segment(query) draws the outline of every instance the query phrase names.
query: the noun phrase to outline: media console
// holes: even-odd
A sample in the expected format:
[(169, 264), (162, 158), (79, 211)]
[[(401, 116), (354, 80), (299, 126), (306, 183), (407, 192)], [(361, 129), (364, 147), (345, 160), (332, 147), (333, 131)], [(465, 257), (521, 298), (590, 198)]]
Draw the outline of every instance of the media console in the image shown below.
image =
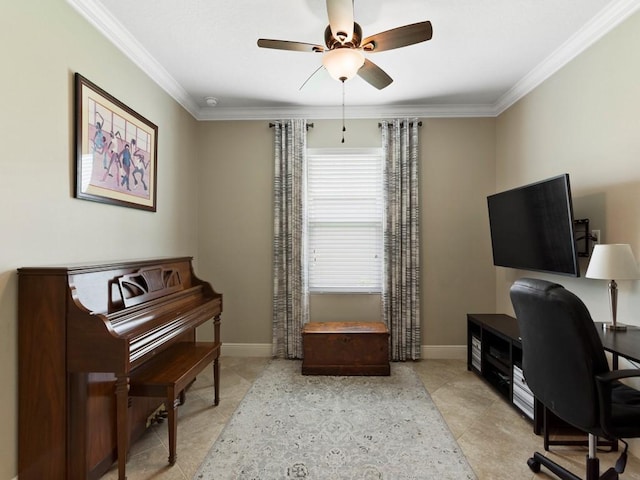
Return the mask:
[(503, 314), (467, 314), (467, 368), (483, 378), (507, 401), (533, 422), (535, 434), (539, 434), (542, 429), (542, 409), (524, 380), (522, 372), (522, 348), (517, 321), (513, 317)]

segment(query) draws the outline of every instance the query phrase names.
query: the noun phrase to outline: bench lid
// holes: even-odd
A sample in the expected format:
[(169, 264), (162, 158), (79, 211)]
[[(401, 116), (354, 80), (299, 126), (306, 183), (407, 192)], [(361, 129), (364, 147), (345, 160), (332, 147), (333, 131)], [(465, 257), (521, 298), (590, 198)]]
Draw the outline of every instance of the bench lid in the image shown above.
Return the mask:
[(386, 326), (383, 322), (311, 322), (304, 325), (303, 334), (324, 333), (388, 333), (388, 330)]

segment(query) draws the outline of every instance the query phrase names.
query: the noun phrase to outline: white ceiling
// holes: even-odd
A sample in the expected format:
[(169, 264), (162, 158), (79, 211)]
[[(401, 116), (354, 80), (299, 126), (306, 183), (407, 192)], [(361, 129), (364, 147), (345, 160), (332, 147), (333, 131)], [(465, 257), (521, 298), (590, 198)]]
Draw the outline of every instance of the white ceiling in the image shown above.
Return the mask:
[[(353, 118), (392, 116), (496, 116), (639, 8), (639, 0), (354, 0), (355, 18), (366, 36), (415, 22), (430, 20), (433, 26), (433, 37), (430, 41), (390, 51), (367, 54), (368, 58), (388, 73), (395, 81), (388, 87), (379, 91), (358, 77), (345, 83), (346, 116)], [(268, 119), (288, 117), (339, 118), (342, 114), (342, 86), (323, 71), (300, 91), (300, 86), (321, 64), (321, 54), (257, 48), (257, 38), (266, 38), (324, 44), (323, 35), (328, 22), (324, 0), (67, 0), (86, 18), (145, 71), (197, 119)], [(212, 108), (203, 100), (208, 96), (217, 97), (218, 105)]]

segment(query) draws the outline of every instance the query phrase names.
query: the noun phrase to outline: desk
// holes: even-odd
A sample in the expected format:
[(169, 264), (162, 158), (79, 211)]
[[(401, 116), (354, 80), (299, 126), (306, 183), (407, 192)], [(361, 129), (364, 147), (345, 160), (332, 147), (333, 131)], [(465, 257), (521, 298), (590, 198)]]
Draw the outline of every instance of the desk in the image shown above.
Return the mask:
[(620, 356), (633, 361), (640, 362), (640, 327), (630, 326), (624, 331), (620, 331), (604, 330), (602, 322), (595, 322), (598, 331), (603, 345), (604, 349), (613, 354), (612, 369), (618, 369), (618, 357)]
[[(529, 409), (523, 409), (521, 405), (514, 402), (514, 366), (521, 367), (522, 350), (518, 325), (516, 319), (508, 315), (498, 314), (467, 314), (468, 345), (467, 368), (485, 379), (509, 403), (518, 408), (533, 420), (534, 434), (544, 434), (544, 449), (549, 450), (549, 445), (585, 445), (586, 441), (558, 440), (551, 440), (546, 425), (546, 412), (542, 404), (535, 400)], [(616, 331), (604, 330), (602, 322), (594, 322), (605, 350), (612, 354), (612, 369), (618, 369), (618, 358), (622, 357), (640, 363), (640, 327), (630, 325), (626, 331)], [(553, 427), (562, 426), (564, 422), (550, 418)], [(611, 445), (613, 450), (617, 450), (617, 444)], [(607, 445), (606, 441), (601, 444)]]

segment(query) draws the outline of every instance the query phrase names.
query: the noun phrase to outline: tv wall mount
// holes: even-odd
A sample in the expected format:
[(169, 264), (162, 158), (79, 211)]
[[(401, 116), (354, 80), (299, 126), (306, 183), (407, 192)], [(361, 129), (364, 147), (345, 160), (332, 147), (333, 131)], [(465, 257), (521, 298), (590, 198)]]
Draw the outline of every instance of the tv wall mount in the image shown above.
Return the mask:
[(577, 253), (579, 257), (589, 257), (591, 253), (592, 249), (591, 243), (598, 240), (597, 238), (592, 235), (589, 226), (589, 219), (576, 219), (574, 222), (574, 236), (576, 244)]

